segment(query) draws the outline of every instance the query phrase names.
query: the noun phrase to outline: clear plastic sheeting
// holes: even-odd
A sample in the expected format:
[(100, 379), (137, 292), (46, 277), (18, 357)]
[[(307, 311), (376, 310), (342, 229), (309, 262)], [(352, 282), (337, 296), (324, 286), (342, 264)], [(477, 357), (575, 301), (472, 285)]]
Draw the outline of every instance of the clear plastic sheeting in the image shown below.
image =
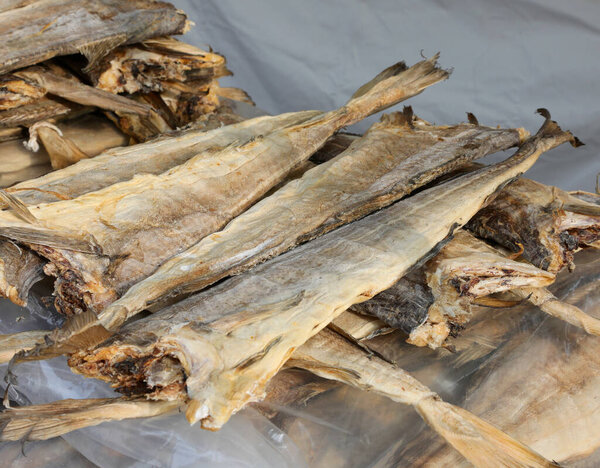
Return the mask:
[[(379, 396), (337, 384), (305, 401), (267, 405), (261, 410), (248, 408), (237, 414), (219, 432), (209, 432), (188, 424), (182, 413), (148, 419), (114, 422), (79, 430), (52, 441), (17, 443), (7, 443), (0, 446), (0, 458), (17, 466), (38, 467), (78, 466), (127, 467), (158, 466), (259, 466), (263, 467), (342, 466), (362, 467), (421, 466), (469, 466), (460, 456), (422, 422), (415, 410)], [(399, 333), (379, 337), (366, 343), (374, 350), (397, 363), (439, 393), (446, 400), (470, 410), (562, 465), (580, 468), (596, 466), (600, 463), (600, 435), (597, 430), (600, 419), (600, 340), (528, 306), (520, 306), (507, 309), (477, 308), (474, 318), (461, 335), (450, 343), (456, 351), (442, 349), (434, 351), (405, 344)], [(17, 387), (11, 390), (11, 397), (22, 403), (44, 403), (59, 399), (117, 396), (107, 384), (72, 374), (63, 357), (44, 362), (24, 363), (16, 367)], [(600, 318), (600, 255), (595, 252), (582, 252), (576, 258), (577, 267), (573, 273), (563, 272), (551, 289), (560, 298), (577, 305), (590, 314)], [(3, 301), (0, 305), (0, 334), (52, 326), (53, 318), (32, 300), (32, 313)]]

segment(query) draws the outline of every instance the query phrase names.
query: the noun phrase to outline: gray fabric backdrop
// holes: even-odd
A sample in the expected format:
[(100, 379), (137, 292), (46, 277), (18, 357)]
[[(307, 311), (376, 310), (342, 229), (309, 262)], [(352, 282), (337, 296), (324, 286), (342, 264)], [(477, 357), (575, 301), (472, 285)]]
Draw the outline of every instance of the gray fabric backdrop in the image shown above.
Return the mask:
[[(287, 0), (173, 0), (176, 5), (187, 12), (196, 25), (184, 38), (195, 45), (208, 44), (226, 56), (234, 77), (222, 80), (223, 85), (243, 87), (260, 107), (271, 113), (308, 109), (329, 109), (343, 104), (356, 88), (387, 66), (402, 59), (411, 64), (419, 60), (421, 49), (426, 56), (441, 51), (441, 65), (455, 69), (450, 80), (429, 89), (409, 102), (420, 117), (438, 123), (452, 123), (465, 120), (465, 111), (472, 111), (483, 125), (525, 126), (533, 133), (543, 120), (533, 113), (539, 107), (547, 107), (562, 126), (571, 130), (587, 144), (578, 150), (565, 146), (546, 154), (530, 172), (532, 178), (568, 189), (594, 189), (596, 173), (600, 170), (600, 0), (458, 0)], [(363, 131), (372, 118), (353, 129)]]

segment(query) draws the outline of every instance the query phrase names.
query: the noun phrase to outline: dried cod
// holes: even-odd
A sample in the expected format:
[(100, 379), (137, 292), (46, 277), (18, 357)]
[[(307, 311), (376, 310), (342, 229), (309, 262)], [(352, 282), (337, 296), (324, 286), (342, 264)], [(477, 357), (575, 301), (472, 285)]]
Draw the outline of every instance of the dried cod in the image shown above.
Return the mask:
[[(537, 135), (526, 141), (515, 155), (503, 162), (434, 187), (312, 241), (149, 317), (124, 326), (119, 333), (92, 350), (75, 353), (70, 360), (70, 366), (84, 375), (110, 381), (123, 393), (157, 399), (176, 399), (185, 394), (189, 399), (186, 414), (190, 423), (201, 421), (203, 428), (218, 429), (234, 413), (250, 401), (261, 398), (266, 384), (296, 349), (352, 304), (366, 300), (392, 284), (454, 230), (466, 222), (496, 190), (528, 169), (543, 151), (574, 138), (548, 119)], [(95, 341), (89, 334), (105, 335), (94, 320), (89, 322), (88, 336), (67, 346), (55, 335), (56, 344), (35, 349), (19, 359), (33, 359), (84, 348)], [(155, 378), (154, 371), (164, 369), (164, 363), (170, 370), (168, 378)]]
[(115, 0), (39, 0), (19, 8), (24, 3), (11, 1), (9, 7), (17, 7), (13, 9), (0, 8), (0, 40), (1, 46), (0, 73), (36, 64), (56, 56), (83, 53), (92, 65), (107, 53), (119, 45), (139, 42), (153, 37), (183, 34), (189, 26), (185, 15), (167, 2), (144, 0), (133, 0), (125, 2)]
[(309, 158), (334, 132), (375, 112), (422, 92), (425, 88), (447, 78), (448, 73), (436, 67), (435, 58), (423, 61), (408, 69), (403, 63), (394, 66), (379, 75), (340, 109), (322, 114), (306, 122), (284, 128), (243, 143), (200, 154), (183, 164), (157, 176), (139, 175), (130, 180), (69, 200), (29, 208), (37, 223), (27, 223), (11, 212), (0, 212), (0, 234), (28, 244), (50, 261), (45, 271), (58, 277), (56, 283), (57, 308), (68, 314), (87, 310), (100, 311), (134, 283), (148, 276), (165, 260), (219, 229), (265, 194), (271, 187), (285, 178), (289, 171)]
[(519, 144), (524, 134), (522, 129), (495, 129), (467, 124), (451, 126), (434, 126), (413, 116), (411, 108), (405, 108), (404, 114), (396, 113), (384, 116), (381, 122), (374, 124), (362, 138), (354, 141), (346, 150), (335, 158), (305, 173), (301, 178), (289, 183), (236, 218), (224, 229), (208, 236), (192, 247), (164, 263), (153, 275), (131, 287), (123, 296), (101, 313), (100, 321), (109, 323), (114, 331), (127, 319), (152, 305), (181, 294), (200, 290), (227, 276), (238, 274), (307, 240), (314, 238), (390, 204), (439, 176), (469, 161)]
[[(297, 349), (285, 366), (307, 369), (320, 376), (345, 383), (358, 388), (383, 395), (395, 401), (413, 406), (431, 427), (464, 456), (476, 466), (508, 466), (518, 463), (523, 466), (556, 466), (506, 434), (468, 412), (445, 402), (435, 393), (402, 370), (361, 350), (331, 330), (324, 329)], [(181, 403), (177, 398), (164, 401), (150, 401), (139, 399), (64, 400), (50, 405), (37, 405), (6, 410), (0, 417), (0, 422), (4, 422), (0, 440), (34, 440), (51, 438), (79, 428), (99, 424), (105, 421), (139, 417), (147, 417), (172, 411), (179, 407)], [(305, 385), (304, 379), (282, 380), (278, 373), (270, 382), (271, 400), (281, 403), (304, 401), (329, 389), (330, 385), (316, 384)], [(153, 378), (158, 381), (156, 363), (151, 363)], [(161, 378), (165, 377), (166, 370), (163, 365)], [(280, 385), (273, 385), (275, 379)]]
[[(239, 140), (243, 141), (271, 131), (279, 127), (300, 123), (320, 114), (317, 110), (297, 113), (284, 114), (274, 117), (259, 117), (234, 125), (207, 132), (200, 130), (188, 130), (169, 135), (141, 145), (109, 150), (92, 159), (84, 160), (67, 168), (50, 173), (37, 179), (25, 181), (6, 190), (25, 204), (30, 205), (50, 203), (61, 200), (66, 200), (107, 187), (116, 183), (132, 179), (137, 173), (152, 174), (159, 174), (185, 162), (194, 156), (215, 147), (226, 146)], [(71, 131), (69, 127), (61, 126), (64, 134), (75, 142), (87, 154), (92, 154), (100, 148), (95, 146), (98, 140), (86, 138), (87, 126), (81, 131)], [(0, 276), (9, 277), (16, 277), (16, 271), (23, 268), (19, 257), (5, 258), (0, 268)], [(0, 292), (13, 299), (17, 293), (20, 298), (19, 305), (26, 299), (27, 291), (20, 291), (20, 284), (4, 286), (0, 283)], [(11, 145), (11, 149), (27, 155), (31, 154), (18, 142), (7, 142), (3, 146)], [(6, 290), (9, 286), (15, 289), (9, 294)], [(10, 242), (7, 240), (0, 240), (0, 244)], [(21, 250), (28, 250), (27, 247), (20, 245)], [(91, 125), (99, 126), (92, 120)]]

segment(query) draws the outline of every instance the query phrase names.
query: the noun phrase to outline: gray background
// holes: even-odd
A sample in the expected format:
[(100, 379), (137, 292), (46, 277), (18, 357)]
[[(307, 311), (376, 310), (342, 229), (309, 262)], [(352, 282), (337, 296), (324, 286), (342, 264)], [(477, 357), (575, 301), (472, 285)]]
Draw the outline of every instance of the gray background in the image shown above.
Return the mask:
[[(576, 150), (565, 145), (545, 155), (529, 173), (532, 178), (567, 189), (594, 189), (596, 173), (600, 170), (600, 0), (461, 0), (457, 1), (437, 0), (174, 0), (175, 5), (187, 12), (196, 25), (184, 38), (195, 45), (209, 45), (226, 56), (234, 77), (222, 80), (222, 85), (243, 87), (260, 107), (271, 113), (308, 109), (330, 109), (343, 104), (355, 89), (386, 67), (399, 60), (412, 64), (420, 59), (420, 51), (429, 56), (440, 50), (442, 66), (455, 69), (449, 81), (434, 86), (409, 102), (418, 116), (436, 123), (453, 123), (466, 120), (465, 111), (473, 112), (484, 125), (523, 126), (534, 133), (543, 120), (533, 112), (539, 107), (547, 107), (562, 127), (572, 130), (587, 145)], [(364, 131), (372, 121), (371, 117), (351, 129)]]

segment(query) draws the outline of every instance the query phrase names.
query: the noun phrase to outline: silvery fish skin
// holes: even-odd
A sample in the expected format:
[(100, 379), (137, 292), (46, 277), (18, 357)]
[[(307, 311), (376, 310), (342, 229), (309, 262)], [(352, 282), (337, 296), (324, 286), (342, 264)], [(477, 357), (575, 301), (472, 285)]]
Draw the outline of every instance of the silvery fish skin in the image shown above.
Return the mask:
[[(491, 153), (518, 145), (526, 131), (520, 129), (495, 129), (467, 124), (451, 126), (434, 126), (413, 116), (409, 107), (404, 114), (396, 113), (384, 116), (381, 122), (374, 124), (362, 138), (356, 140), (342, 153), (335, 158), (308, 171), (301, 178), (289, 183), (236, 218), (224, 229), (205, 238), (192, 247), (168, 260), (152, 275), (129, 289), (125, 295), (102, 312), (101, 320), (109, 322), (112, 314), (118, 313), (123, 321), (148, 307), (179, 294), (198, 291), (227, 276), (240, 273), (305, 241), (316, 237), (392, 203), (421, 186), (462, 164)], [(121, 323), (113, 323), (115, 330)]]
[(491, 240), (516, 253), (537, 267), (556, 273), (565, 266), (572, 268), (573, 254), (582, 248), (597, 246), (600, 239), (600, 208), (596, 204), (588, 202), (555, 187), (547, 186), (531, 180), (523, 179), (505, 188), (496, 200), (484, 209), (466, 226), (479, 237)]
[(185, 32), (188, 26), (185, 14), (166, 2), (143, 0), (135, 0), (124, 2), (117, 0), (39, 0), (30, 4), (20, 2), (13, 6), (27, 5), (20, 8), (6, 10), (0, 6), (0, 58), (0, 73), (24, 67), (45, 61), (56, 56), (83, 53), (92, 64), (118, 45), (140, 42), (148, 38), (181, 34)]
[(133, 284), (151, 274), (162, 262), (194, 244), (207, 235), (218, 230), (264, 195), (270, 188), (284, 179), (290, 171), (308, 159), (336, 131), (382, 109), (420, 93), (427, 87), (447, 78), (449, 73), (436, 67), (437, 56), (408, 68), (402, 63), (386, 69), (342, 107), (296, 125), (286, 127), (245, 142), (197, 156), (159, 176), (139, 175), (130, 180), (66, 201), (31, 207), (30, 211), (38, 220), (38, 224), (25, 224), (9, 212), (0, 212), (0, 234), (32, 245), (42, 255), (52, 261), (46, 267), (47, 273), (58, 276), (55, 286), (57, 308), (68, 314), (88, 310), (98, 312)]
[[(574, 141), (572, 134), (559, 129), (555, 122), (547, 120), (536, 135), (525, 142), (512, 157), (503, 162), (460, 177), (416, 194), (376, 213), (327, 234), (149, 317), (124, 326), (118, 334), (96, 348), (74, 354), (69, 362), (75, 372), (109, 381), (126, 394), (142, 394), (155, 399), (179, 399), (183, 392), (190, 400), (186, 412), (189, 422), (199, 422), (206, 429), (217, 429), (248, 402), (261, 398), (266, 384), (297, 348), (353, 304), (364, 301), (395, 283), (409, 268), (424, 257), (458, 227), (466, 223), (497, 190), (532, 166), (541, 153), (567, 141)], [(169, 379), (155, 380), (152, 372), (166, 358), (172, 371)], [(57, 347), (47, 346), (45, 354), (63, 352), (58, 333), (53, 336)], [(22, 358), (39, 358), (44, 351), (39, 349)], [(87, 330), (91, 333), (98, 332), (97, 323)], [(70, 349), (82, 346), (83, 339)]]

